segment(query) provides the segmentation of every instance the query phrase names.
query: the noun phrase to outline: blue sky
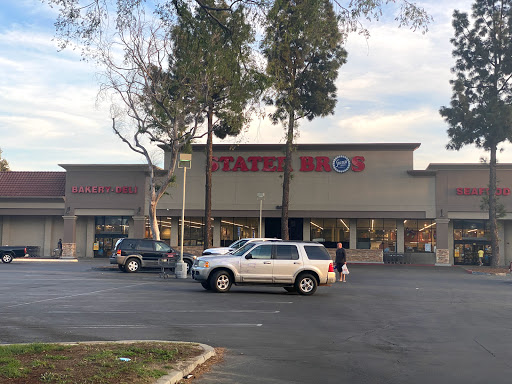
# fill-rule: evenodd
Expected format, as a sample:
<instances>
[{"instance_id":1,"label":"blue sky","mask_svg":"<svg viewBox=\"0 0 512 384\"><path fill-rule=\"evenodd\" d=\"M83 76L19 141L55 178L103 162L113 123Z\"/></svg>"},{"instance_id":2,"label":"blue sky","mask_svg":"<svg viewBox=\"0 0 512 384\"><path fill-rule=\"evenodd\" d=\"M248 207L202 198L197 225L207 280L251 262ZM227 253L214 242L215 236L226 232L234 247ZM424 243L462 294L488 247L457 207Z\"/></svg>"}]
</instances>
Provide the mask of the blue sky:
<instances>
[{"instance_id":1,"label":"blue sky","mask_svg":"<svg viewBox=\"0 0 512 384\"><path fill-rule=\"evenodd\" d=\"M347 41L348 63L342 67L338 81L338 101L335 114L329 117L301 123L298 143L346 143L417 142L422 145L415 153L414 169L425 169L429 163L463 162L477 162L485 153L473 147L467 147L460 151L447 151L447 126L438 113L440 106L449 104L451 95L449 82L454 61L451 55L452 46L448 40L452 37L451 16L453 10L470 11L472 0L430 0L420 2L435 19L426 35L401 28L387 14L382 21L367 24L372 37L367 41L357 35L351 35ZM57 13L39 0L2 0L0 8L0 147L12 170L21 171L63 170L57 164L143 163L144 159L129 150L112 132L108 104L96 101L98 90L97 74L99 70L91 63L81 61L78 52L70 49L59 52L55 43L53 26ZM285 137L281 126L272 126L269 121L256 118L244 134L235 141L241 143L275 143L276 138ZM501 163L512 162L512 146L508 144L498 158Z\"/></svg>"}]
</instances>

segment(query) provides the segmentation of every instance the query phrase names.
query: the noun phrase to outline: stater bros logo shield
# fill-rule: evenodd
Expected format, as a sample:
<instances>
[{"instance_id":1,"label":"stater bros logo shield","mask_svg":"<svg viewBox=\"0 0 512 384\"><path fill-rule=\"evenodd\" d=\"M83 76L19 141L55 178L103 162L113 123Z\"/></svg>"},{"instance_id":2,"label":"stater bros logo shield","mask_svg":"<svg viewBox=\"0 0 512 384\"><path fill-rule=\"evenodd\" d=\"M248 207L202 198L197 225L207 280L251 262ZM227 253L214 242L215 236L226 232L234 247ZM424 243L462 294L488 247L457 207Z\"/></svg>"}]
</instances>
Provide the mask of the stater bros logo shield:
<instances>
[{"instance_id":1,"label":"stater bros logo shield","mask_svg":"<svg viewBox=\"0 0 512 384\"><path fill-rule=\"evenodd\" d=\"M349 170L351 165L351 161L348 157L343 155L339 155L334 158L332 162L332 167L335 171L339 173L343 173Z\"/></svg>"}]
</instances>

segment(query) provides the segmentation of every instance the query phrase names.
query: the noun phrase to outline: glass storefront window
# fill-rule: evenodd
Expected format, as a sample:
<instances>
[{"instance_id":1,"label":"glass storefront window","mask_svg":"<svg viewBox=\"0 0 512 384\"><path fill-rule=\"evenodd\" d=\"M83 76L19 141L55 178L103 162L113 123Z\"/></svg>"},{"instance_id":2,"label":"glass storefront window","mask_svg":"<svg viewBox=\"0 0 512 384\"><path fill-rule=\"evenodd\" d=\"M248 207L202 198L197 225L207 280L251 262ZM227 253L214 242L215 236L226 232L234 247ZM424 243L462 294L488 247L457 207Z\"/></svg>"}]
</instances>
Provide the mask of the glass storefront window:
<instances>
[{"instance_id":1,"label":"glass storefront window","mask_svg":"<svg viewBox=\"0 0 512 384\"><path fill-rule=\"evenodd\" d=\"M492 250L489 239L490 237L488 225L488 221L484 220L453 220L454 252L454 264L479 265L480 261L478 253L481 250L485 251L482 259L483 265L490 265Z\"/></svg>"},{"instance_id":2,"label":"glass storefront window","mask_svg":"<svg viewBox=\"0 0 512 384\"><path fill-rule=\"evenodd\" d=\"M95 216L95 244L94 257L109 257L118 239L127 237L129 232L129 217L121 216Z\"/></svg>"},{"instance_id":3,"label":"glass storefront window","mask_svg":"<svg viewBox=\"0 0 512 384\"><path fill-rule=\"evenodd\" d=\"M406 252L435 252L436 228L435 220L404 220L404 244Z\"/></svg>"},{"instance_id":4,"label":"glass storefront window","mask_svg":"<svg viewBox=\"0 0 512 384\"><path fill-rule=\"evenodd\" d=\"M396 251L396 221L393 219L358 219L356 224L357 228L357 249L381 249L386 252L392 252Z\"/></svg>"},{"instance_id":5,"label":"glass storefront window","mask_svg":"<svg viewBox=\"0 0 512 384\"><path fill-rule=\"evenodd\" d=\"M204 244L204 217L185 217L184 224L184 239L183 244L189 246L200 246ZM178 238L178 244L181 244L181 219L179 219Z\"/></svg>"},{"instance_id":6,"label":"glass storefront window","mask_svg":"<svg viewBox=\"0 0 512 384\"><path fill-rule=\"evenodd\" d=\"M158 216L157 219L158 226L160 233L160 239L164 241L170 245L171 234L172 226L172 218L164 216ZM151 238L150 222L148 217L146 217L145 232L145 238Z\"/></svg>"},{"instance_id":7,"label":"glass storefront window","mask_svg":"<svg viewBox=\"0 0 512 384\"><path fill-rule=\"evenodd\" d=\"M259 222L259 218L225 218L221 218L221 246L227 246L239 239L244 238L251 238L258 237Z\"/></svg>"},{"instance_id":8,"label":"glass storefront window","mask_svg":"<svg viewBox=\"0 0 512 384\"><path fill-rule=\"evenodd\" d=\"M338 242L341 242L345 248L349 248L350 236L349 219L313 218L310 222L310 240L322 243L326 248L336 248Z\"/></svg>"}]
</instances>

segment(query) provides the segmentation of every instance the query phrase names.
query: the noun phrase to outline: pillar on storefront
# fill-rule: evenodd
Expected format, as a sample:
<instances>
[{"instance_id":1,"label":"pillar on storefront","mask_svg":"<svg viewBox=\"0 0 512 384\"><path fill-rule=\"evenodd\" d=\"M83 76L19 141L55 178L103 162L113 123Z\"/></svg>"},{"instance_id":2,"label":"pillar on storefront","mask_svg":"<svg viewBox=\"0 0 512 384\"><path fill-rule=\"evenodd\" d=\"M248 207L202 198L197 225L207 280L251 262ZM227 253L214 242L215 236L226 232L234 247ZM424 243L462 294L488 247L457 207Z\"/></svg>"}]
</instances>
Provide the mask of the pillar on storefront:
<instances>
[{"instance_id":1,"label":"pillar on storefront","mask_svg":"<svg viewBox=\"0 0 512 384\"><path fill-rule=\"evenodd\" d=\"M171 230L171 234L170 245L173 247L178 247L179 245L178 240L179 240L178 236L180 228L179 227L180 218L178 217L172 217L171 220L172 224Z\"/></svg>"},{"instance_id":2,"label":"pillar on storefront","mask_svg":"<svg viewBox=\"0 0 512 384\"><path fill-rule=\"evenodd\" d=\"M449 247L449 224L450 220L443 218L437 218L436 221L436 266L448 266L452 264L450 264Z\"/></svg>"},{"instance_id":3,"label":"pillar on storefront","mask_svg":"<svg viewBox=\"0 0 512 384\"><path fill-rule=\"evenodd\" d=\"M95 217L93 216L88 216L86 222L86 242L85 257L88 258L94 258L94 244L96 237Z\"/></svg>"},{"instance_id":4,"label":"pillar on storefront","mask_svg":"<svg viewBox=\"0 0 512 384\"><path fill-rule=\"evenodd\" d=\"M2 245L8 245L10 242L10 216L3 216L2 221L1 244Z\"/></svg>"},{"instance_id":5,"label":"pillar on storefront","mask_svg":"<svg viewBox=\"0 0 512 384\"><path fill-rule=\"evenodd\" d=\"M404 253L405 251L405 243L404 226L404 222L402 219L398 219L396 224L397 230L397 247L396 252L399 253Z\"/></svg>"},{"instance_id":6,"label":"pillar on storefront","mask_svg":"<svg viewBox=\"0 0 512 384\"><path fill-rule=\"evenodd\" d=\"M306 241L311 241L311 219L309 218L304 218L303 223L303 240ZM264 222L263 221L262 226L264 226ZM263 233L265 233L264 230Z\"/></svg>"},{"instance_id":7,"label":"pillar on storefront","mask_svg":"<svg viewBox=\"0 0 512 384\"><path fill-rule=\"evenodd\" d=\"M349 225L350 230L350 234L349 249L357 249L357 219L350 219L350 227Z\"/></svg>"},{"instance_id":8,"label":"pillar on storefront","mask_svg":"<svg viewBox=\"0 0 512 384\"><path fill-rule=\"evenodd\" d=\"M77 216L73 215L68 216L63 216L64 222L64 230L62 242L62 258L76 258L76 224Z\"/></svg>"},{"instance_id":9,"label":"pillar on storefront","mask_svg":"<svg viewBox=\"0 0 512 384\"><path fill-rule=\"evenodd\" d=\"M220 218L214 218L212 222L213 224L213 247L220 247L221 241L221 225Z\"/></svg>"},{"instance_id":10,"label":"pillar on storefront","mask_svg":"<svg viewBox=\"0 0 512 384\"><path fill-rule=\"evenodd\" d=\"M131 237L140 239L145 237L145 229L146 217L144 216L132 216L133 222L133 229L130 230L131 234L132 233Z\"/></svg>"}]
</instances>

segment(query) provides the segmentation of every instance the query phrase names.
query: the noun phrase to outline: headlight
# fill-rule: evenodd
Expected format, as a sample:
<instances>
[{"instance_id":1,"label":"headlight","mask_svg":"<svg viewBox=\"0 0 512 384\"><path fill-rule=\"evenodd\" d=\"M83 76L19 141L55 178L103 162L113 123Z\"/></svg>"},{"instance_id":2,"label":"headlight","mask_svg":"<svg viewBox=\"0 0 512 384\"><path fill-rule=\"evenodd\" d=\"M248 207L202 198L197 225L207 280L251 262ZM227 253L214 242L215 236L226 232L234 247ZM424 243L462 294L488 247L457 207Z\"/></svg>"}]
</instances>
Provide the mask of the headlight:
<instances>
[{"instance_id":1,"label":"headlight","mask_svg":"<svg viewBox=\"0 0 512 384\"><path fill-rule=\"evenodd\" d=\"M197 262L197 266L199 267L208 268L209 266L209 262L207 261L202 260L198 260Z\"/></svg>"}]
</instances>

